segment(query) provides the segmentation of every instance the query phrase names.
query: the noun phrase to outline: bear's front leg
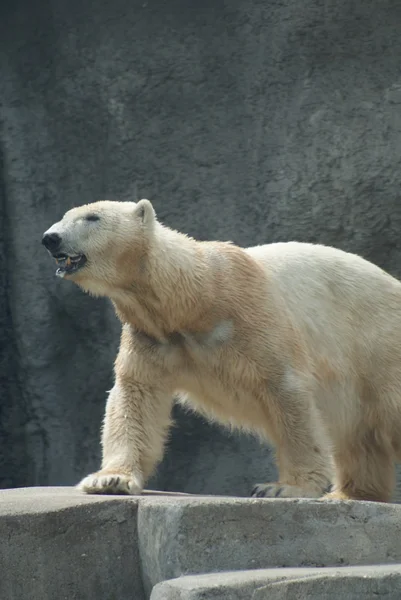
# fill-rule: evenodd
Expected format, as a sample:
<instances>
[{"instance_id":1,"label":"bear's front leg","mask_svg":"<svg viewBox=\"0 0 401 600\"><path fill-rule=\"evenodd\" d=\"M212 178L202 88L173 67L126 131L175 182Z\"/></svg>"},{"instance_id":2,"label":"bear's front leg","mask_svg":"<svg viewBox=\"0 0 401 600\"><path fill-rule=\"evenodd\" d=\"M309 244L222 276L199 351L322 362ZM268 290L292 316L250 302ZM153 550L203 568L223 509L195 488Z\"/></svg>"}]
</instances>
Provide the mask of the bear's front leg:
<instances>
[{"instance_id":1,"label":"bear's front leg","mask_svg":"<svg viewBox=\"0 0 401 600\"><path fill-rule=\"evenodd\" d=\"M102 435L103 460L101 470L86 477L77 485L78 489L89 494L140 494L148 478L152 473L157 463L162 459L165 442L171 421L170 417L172 402L172 396L156 386L145 384L130 380L117 379L116 383L109 396L107 403Z\"/></svg>"}]
</instances>

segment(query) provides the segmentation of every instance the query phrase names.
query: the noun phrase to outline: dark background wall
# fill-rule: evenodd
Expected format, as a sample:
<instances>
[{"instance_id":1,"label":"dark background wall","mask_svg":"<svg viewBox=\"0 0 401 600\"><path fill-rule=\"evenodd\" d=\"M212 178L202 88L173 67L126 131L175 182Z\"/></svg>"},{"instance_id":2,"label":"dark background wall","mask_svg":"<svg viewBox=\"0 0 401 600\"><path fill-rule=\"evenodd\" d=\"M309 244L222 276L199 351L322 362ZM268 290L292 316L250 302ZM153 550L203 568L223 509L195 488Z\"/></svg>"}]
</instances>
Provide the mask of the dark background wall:
<instances>
[{"instance_id":1,"label":"dark background wall","mask_svg":"<svg viewBox=\"0 0 401 600\"><path fill-rule=\"evenodd\" d=\"M331 244L359 253L397 275L401 275L400 205L401 117L401 3L397 0L237 0L226 2L211 0L78 0L2 0L0 12L0 487L73 483L99 465L99 429L107 391L112 385L112 366L118 342L119 325L108 302L87 297L72 285L54 278L54 266L40 245L41 233L72 206L102 198L125 199L151 198L163 222L202 239L230 239L242 245L293 239ZM179 413L167 457L152 484L161 488L197 492L246 494L254 481L273 476L269 450L251 438L229 435L195 417Z\"/></svg>"}]
</instances>

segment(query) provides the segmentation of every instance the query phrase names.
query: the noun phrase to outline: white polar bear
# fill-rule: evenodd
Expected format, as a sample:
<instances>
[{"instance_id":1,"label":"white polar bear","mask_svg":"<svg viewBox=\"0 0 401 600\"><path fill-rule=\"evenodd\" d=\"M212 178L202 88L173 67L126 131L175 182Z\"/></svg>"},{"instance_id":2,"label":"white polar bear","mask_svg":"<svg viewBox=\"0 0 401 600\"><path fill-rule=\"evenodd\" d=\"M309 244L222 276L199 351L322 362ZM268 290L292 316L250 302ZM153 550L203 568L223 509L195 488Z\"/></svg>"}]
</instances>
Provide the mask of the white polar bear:
<instances>
[{"instance_id":1,"label":"white polar bear","mask_svg":"<svg viewBox=\"0 0 401 600\"><path fill-rule=\"evenodd\" d=\"M255 485L253 496L318 497L326 492L334 476L334 489L326 498L389 501L394 485L394 462L400 457L401 405L401 283L377 267L355 255L324 246L296 243L279 243L243 249L229 243L199 242L158 223L151 202L143 200L137 203L102 201L72 209L43 235L43 243L59 263L57 274L79 285L85 292L110 298L122 323L121 343L115 366L115 384L108 399L102 437L103 457L102 470L83 479L78 488L89 493L139 493L162 457L169 426L173 398L179 394L180 401L221 423L253 431L276 445L279 482Z\"/></svg>"}]
</instances>

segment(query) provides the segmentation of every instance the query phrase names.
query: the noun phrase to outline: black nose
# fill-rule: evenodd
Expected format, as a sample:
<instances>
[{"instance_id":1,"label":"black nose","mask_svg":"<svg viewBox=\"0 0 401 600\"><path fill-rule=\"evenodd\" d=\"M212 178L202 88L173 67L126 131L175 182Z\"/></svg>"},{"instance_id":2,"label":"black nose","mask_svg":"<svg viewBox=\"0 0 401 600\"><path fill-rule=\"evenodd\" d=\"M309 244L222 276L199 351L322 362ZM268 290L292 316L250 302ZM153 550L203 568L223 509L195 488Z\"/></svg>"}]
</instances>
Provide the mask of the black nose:
<instances>
[{"instance_id":1,"label":"black nose","mask_svg":"<svg viewBox=\"0 0 401 600\"><path fill-rule=\"evenodd\" d=\"M54 252L58 249L61 243L61 237L56 233L51 233L49 234L45 233L42 239L42 243L49 251Z\"/></svg>"}]
</instances>

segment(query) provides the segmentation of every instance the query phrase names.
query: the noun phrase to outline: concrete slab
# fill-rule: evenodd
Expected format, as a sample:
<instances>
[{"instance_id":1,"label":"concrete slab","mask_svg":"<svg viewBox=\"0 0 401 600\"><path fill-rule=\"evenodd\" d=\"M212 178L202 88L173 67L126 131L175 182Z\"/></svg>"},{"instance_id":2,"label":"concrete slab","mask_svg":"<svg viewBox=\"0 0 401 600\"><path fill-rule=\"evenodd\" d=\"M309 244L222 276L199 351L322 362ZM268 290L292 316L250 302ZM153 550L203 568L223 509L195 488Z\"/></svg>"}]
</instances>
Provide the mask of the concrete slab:
<instances>
[{"instance_id":1,"label":"concrete slab","mask_svg":"<svg viewBox=\"0 0 401 600\"><path fill-rule=\"evenodd\" d=\"M280 567L322 567L326 566L401 563L401 506L354 502L329 504L310 500L278 500L160 494L150 491L142 497L110 496L87 496L71 488L29 488L0 491L0 595L1 600L80 600L84 598L101 598L107 600L143 600L150 597L153 586L163 581L187 575L225 571L244 571ZM295 578L287 594L299 592ZM279 594L282 588L275 587L272 592ZM264 583L253 590L263 590Z\"/></svg>"},{"instance_id":2,"label":"concrete slab","mask_svg":"<svg viewBox=\"0 0 401 600\"><path fill-rule=\"evenodd\" d=\"M364 502L322 502L311 500L287 500L216 498L143 498L139 503L138 522L139 544L145 589L148 594L157 583L183 575L274 567L325 566L380 564L401 562L401 506Z\"/></svg>"},{"instance_id":3,"label":"concrete slab","mask_svg":"<svg viewBox=\"0 0 401 600\"><path fill-rule=\"evenodd\" d=\"M388 600L399 600L401 596L401 565L373 565L375 566L329 568L288 568L244 571L186 576L160 583L153 589L150 600L242 600L246 599L253 600L366 600L375 597L384 597Z\"/></svg>"},{"instance_id":4,"label":"concrete slab","mask_svg":"<svg viewBox=\"0 0 401 600\"><path fill-rule=\"evenodd\" d=\"M73 600L93 599L112 600L144 600L137 537L137 520L138 498L86 496L70 488L29 488L0 491L0 599L5 600Z\"/></svg>"}]
</instances>

